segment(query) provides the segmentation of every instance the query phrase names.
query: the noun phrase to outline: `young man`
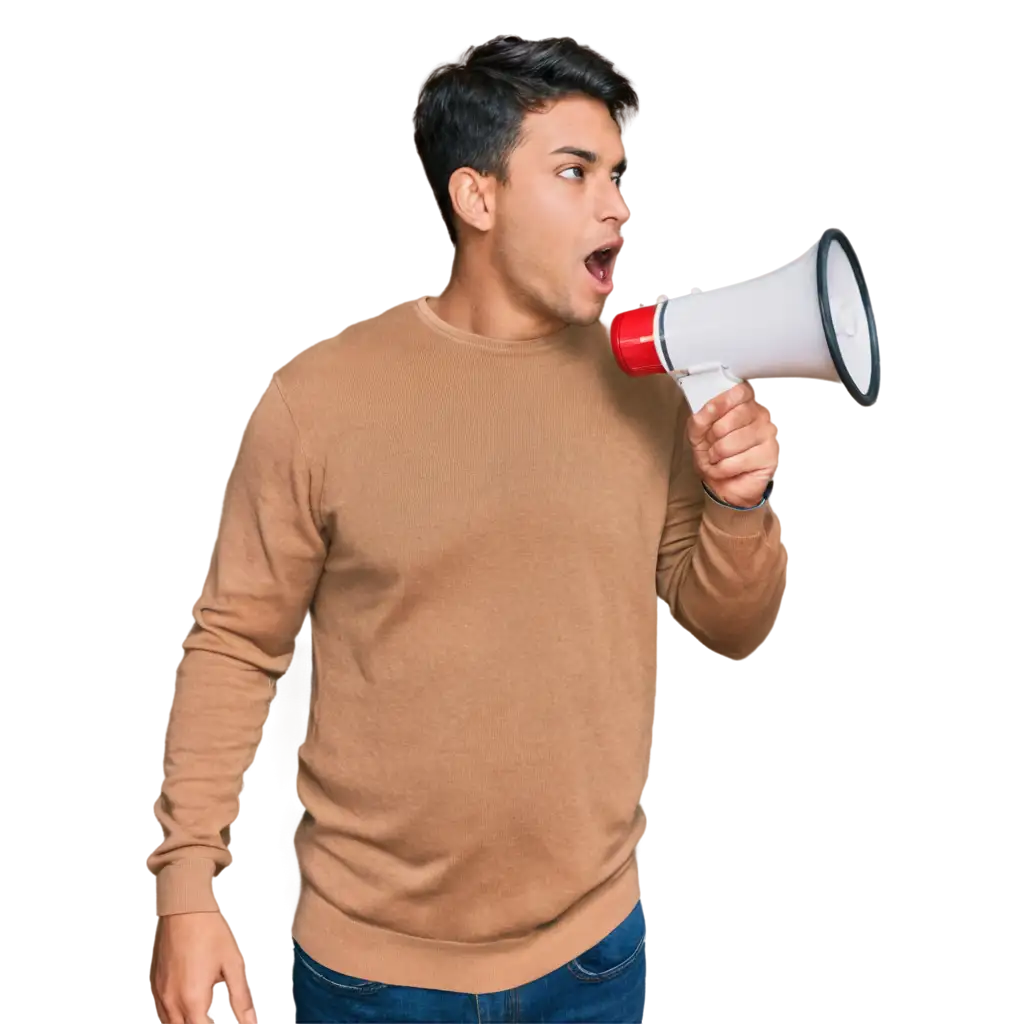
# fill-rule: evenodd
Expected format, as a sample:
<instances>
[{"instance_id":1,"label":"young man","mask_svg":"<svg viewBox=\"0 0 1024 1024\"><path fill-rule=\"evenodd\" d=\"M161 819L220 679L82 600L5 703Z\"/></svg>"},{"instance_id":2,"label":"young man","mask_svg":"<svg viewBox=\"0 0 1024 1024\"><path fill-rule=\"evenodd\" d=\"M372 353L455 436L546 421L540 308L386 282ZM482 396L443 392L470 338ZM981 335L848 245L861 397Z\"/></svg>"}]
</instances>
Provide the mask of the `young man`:
<instances>
[{"instance_id":1,"label":"young man","mask_svg":"<svg viewBox=\"0 0 1024 1024\"><path fill-rule=\"evenodd\" d=\"M647 824L639 799L647 776L654 704L657 597L700 642L729 658L745 658L768 636L783 597L786 561L778 520L763 496L777 463L776 429L745 383L693 415L668 375L633 378L618 369L600 319L629 211L622 195L621 120L638 106L632 86L603 57L567 38L530 41L505 35L472 50L426 79L415 114L415 142L456 251L450 281L442 294L406 301L303 350L275 373L248 422L227 487L216 547L179 666L166 746L166 778L154 809L166 837L146 862L156 876L158 922L151 982L162 1022L206 1022L215 982L225 980L239 1021L256 1019L240 953L214 898L211 879L230 863L229 828L278 680L292 660L295 636L310 611L314 662L309 731L299 753L298 791L305 809L295 836L302 888L292 930L297 1021L640 1021L645 991L644 925L635 848Z\"/></svg>"}]
</instances>

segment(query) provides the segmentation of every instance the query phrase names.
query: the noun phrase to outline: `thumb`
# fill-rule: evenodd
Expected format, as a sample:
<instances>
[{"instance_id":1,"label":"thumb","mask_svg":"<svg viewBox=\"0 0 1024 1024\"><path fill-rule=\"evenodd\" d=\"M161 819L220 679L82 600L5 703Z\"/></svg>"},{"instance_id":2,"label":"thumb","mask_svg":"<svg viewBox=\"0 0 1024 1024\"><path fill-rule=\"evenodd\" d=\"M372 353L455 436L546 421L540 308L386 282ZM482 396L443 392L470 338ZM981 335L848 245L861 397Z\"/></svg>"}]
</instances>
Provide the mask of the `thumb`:
<instances>
[{"instance_id":1,"label":"thumb","mask_svg":"<svg viewBox=\"0 0 1024 1024\"><path fill-rule=\"evenodd\" d=\"M251 993L247 983L243 961L240 957L231 961L230 965L225 965L222 972L228 988L230 1006L239 1024L257 1024L257 1020Z\"/></svg>"}]
</instances>

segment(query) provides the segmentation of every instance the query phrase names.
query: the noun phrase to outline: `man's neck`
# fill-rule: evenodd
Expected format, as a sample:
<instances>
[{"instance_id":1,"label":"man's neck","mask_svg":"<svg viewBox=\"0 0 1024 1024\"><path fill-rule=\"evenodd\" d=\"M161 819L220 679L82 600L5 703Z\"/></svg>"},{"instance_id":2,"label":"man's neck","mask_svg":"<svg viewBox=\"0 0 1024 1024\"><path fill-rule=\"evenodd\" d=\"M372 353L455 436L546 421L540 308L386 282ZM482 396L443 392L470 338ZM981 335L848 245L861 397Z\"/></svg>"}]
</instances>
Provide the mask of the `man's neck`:
<instances>
[{"instance_id":1,"label":"man's neck","mask_svg":"<svg viewBox=\"0 0 1024 1024\"><path fill-rule=\"evenodd\" d=\"M515 302L502 283L459 269L449 262L449 275L436 293L428 298L427 303L435 314L452 327L498 341L527 341L550 336L566 326L552 317L546 317Z\"/></svg>"}]
</instances>

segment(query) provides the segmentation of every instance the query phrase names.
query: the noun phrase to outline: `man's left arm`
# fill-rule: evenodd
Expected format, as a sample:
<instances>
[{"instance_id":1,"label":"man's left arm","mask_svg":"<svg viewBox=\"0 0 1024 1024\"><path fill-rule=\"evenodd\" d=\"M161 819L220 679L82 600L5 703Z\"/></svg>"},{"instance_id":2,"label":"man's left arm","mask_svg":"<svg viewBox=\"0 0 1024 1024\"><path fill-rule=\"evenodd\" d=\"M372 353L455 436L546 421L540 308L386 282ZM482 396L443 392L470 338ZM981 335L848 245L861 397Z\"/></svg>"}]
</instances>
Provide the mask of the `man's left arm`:
<instances>
[{"instance_id":1,"label":"man's left arm","mask_svg":"<svg viewBox=\"0 0 1024 1024\"><path fill-rule=\"evenodd\" d=\"M656 592L668 604L674 619L711 650L736 660L749 656L764 641L776 620L786 583L787 552L782 543L780 523L769 502L760 500L778 464L777 431L766 408L756 402L752 385L745 381L713 399L694 414L680 394L666 516L657 559ZM705 491L705 485L722 501L745 509L726 507Z\"/></svg>"}]
</instances>

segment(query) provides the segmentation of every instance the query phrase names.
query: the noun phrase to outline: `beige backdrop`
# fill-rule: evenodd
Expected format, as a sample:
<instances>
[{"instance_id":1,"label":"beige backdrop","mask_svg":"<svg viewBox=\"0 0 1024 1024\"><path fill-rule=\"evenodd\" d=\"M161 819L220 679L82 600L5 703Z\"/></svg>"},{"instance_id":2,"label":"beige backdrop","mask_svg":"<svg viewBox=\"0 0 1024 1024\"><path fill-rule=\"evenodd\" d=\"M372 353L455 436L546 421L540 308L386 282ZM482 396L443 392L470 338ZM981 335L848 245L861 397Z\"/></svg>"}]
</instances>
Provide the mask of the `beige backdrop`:
<instances>
[{"instance_id":1,"label":"beige backdrop","mask_svg":"<svg viewBox=\"0 0 1024 1024\"><path fill-rule=\"evenodd\" d=\"M150 896L141 876L159 777L157 742L174 655L214 529L215 497L234 441L265 377L294 345L376 303L439 278L445 257L404 134L416 74L435 54L496 29L745 29L1022 28L1015 11L474 11L6 11L0 18L0 334L3 346L2 553L4 655L1 1017L24 1024L59 1019L141 1022L140 959L150 943ZM766 659L874 660L878 665L719 666L678 636L668 638L665 694L652 777L647 883L657 899L1021 898L1022 689L1012 660L1020 651L1020 424L1012 414L853 414L836 393L791 391L775 395L786 438L779 507L791 530L796 584L760 653ZM820 218L865 219L909 201L960 216L1022 217L1017 191L998 196L983 182L972 189L889 198L857 191L647 188L636 196L638 251L629 283L642 288L664 276L735 274L800 245ZM287 683L246 789L239 877L225 895L267 999L280 998L284 924L269 839L302 706L301 678ZM936 489L893 497L868 488L916 473ZM742 160L765 159L737 126ZM966 473L980 474L966 497L951 484ZM933 659L966 662L941 668L899 663ZM678 163L670 143L650 159ZM1010 142L991 159L1020 160Z\"/></svg>"}]
</instances>

